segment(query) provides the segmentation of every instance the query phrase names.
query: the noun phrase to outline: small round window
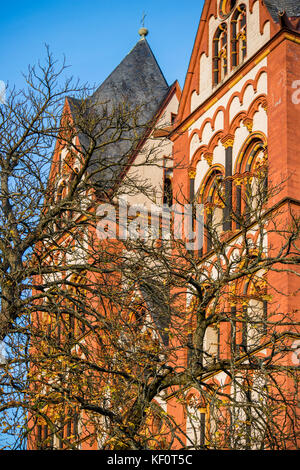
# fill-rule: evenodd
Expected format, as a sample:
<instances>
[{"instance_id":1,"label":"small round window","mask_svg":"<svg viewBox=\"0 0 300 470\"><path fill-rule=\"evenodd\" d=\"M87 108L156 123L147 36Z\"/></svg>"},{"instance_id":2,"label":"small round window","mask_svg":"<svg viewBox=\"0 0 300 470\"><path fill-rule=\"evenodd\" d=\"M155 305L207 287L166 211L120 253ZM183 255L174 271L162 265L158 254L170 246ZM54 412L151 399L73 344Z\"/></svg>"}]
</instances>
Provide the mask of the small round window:
<instances>
[{"instance_id":1,"label":"small round window","mask_svg":"<svg viewBox=\"0 0 300 470\"><path fill-rule=\"evenodd\" d=\"M223 19L229 16L236 4L237 0L220 0L219 7L219 16Z\"/></svg>"}]
</instances>

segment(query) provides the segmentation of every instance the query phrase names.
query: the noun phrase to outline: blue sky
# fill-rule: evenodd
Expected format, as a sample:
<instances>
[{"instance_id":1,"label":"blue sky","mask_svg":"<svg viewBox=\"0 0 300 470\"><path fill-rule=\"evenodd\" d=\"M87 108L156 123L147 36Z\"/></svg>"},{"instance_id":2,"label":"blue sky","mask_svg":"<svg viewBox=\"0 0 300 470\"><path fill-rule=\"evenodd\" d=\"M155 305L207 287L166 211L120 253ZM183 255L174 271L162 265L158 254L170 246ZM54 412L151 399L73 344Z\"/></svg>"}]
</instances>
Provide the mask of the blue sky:
<instances>
[{"instance_id":1,"label":"blue sky","mask_svg":"<svg viewBox=\"0 0 300 470\"><path fill-rule=\"evenodd\" d=\"M16 0L12 2L4 2L1 6L0 29L0 79L20 87L22 83L21 72L26 71L28 64L33 64L45 56L44 44L47 43L56 58L61 59L65 55L70 68L69 73L92 85L99 85L120 62L139 39L138 31L143 13L146 12L145 25L149 30L148 41L169 84L177 78L182 87L184 80L201 14L203 0L189 2L187 7L182 1L172 0L131 1L73 0Z\"/></svg>"}]
</instances>

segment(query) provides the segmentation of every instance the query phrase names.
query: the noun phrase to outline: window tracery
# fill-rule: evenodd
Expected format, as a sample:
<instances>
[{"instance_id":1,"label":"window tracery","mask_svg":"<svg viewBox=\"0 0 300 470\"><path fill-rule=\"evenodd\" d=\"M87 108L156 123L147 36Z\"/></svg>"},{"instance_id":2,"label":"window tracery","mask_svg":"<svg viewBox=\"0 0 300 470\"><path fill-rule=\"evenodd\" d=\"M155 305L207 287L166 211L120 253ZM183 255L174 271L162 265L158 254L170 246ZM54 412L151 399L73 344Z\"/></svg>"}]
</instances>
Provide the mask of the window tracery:
<instances>
[{"instance_id":1,"label":"window tracery","mask_svg":"<svg viewBox=\"0 0 300 470\"><path fill-rule=\"evenodd\" d=\"M215 86L224 79L227 74L228 68L228 60L227 41L228 37L227 28L227 23L222 23L218 28L215 34L213 42L213 82Z\"/></svg>"},{"instance_id":2,"label":"window tracery","mask_svg":"<svg viewBox=\"0 0 300 470\"><path fill-rule=\"evenodd\" d=\"M266 201L268 185L268 167L267 148L263 141L258 137L253 137L246 146L245 150L241 150L242 159L238 166L237 171L233 177L235 189L235 212L237 228L240 228L241 221L245 222L245 216L248 221L254 217L256 212L261 210L263 205Z\"/></svg>"},{"instance_id":3,"label":"window tracery","mask_svg":"<svg viewBox=\"0 0 300 470\"><path fill-rule=\"evenodd\" d=\"M245 5L238 6L233 15L231 22L231 64L233 68L241 64L245 58L247 53L247 39L246 30L247 26L246 13L246 9Z\"/></svg>"},{"instance_id":4,"label":"window tracery","mask_svg":"<svg viewBox=\"0 0 300 470\"><path fill-rule=\"evenodd\" d=\"M247 53L247 12L245 4L241 4L236 7L236 0L221 0L219 4L219 15L222 20L229 18L228 22L222 22L218 27L215 33L213 41L213 85L215 86L224 80L228 72L228 67L233 68L243 63ZM230 39L230 48L228 51L228 39Z\"/></svg>"},{"instance_id":5,"label":"window tracery","mask_svg":"<svg viewBox=\"0 0 300 470\"><path fill-rule=\"evenodd\" d=\"M236 4L236 0L220 0L219 7L219 15L221 18L225 18L230 15Z\"/></svg>"},{"instance_id":6,"label":"window tracery","mask_svg":"<svg viewBox=\"0 0 300 470\"><path fill-rule=\"evenodd\" d=\"M204 225L205 229L206 251L210 251L212 247L214 238L219 236L223 230L223 210L224 206L223 197L223 175L220 169L214 167L208 176L204 180L202 188L200 192L201 196L200 201L204 207Z\"/></svg>"}]
</instances>

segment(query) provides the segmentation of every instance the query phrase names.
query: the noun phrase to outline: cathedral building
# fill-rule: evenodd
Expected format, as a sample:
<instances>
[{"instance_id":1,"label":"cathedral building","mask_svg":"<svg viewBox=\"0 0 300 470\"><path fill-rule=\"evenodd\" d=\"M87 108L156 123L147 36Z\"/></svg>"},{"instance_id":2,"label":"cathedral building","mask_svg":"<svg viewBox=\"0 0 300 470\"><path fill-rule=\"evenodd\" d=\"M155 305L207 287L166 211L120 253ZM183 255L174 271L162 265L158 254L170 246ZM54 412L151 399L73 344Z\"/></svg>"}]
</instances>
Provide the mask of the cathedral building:
<instances>
[{"instance_id":1,"label":"cathedral building","mask_svg":"<svg viewBox=\"0 0 300 470\"><path fill-rule=\"evenodd\" d=\"M97 154L92 158L90 168L102 199L107 196L123 174L119 164L124 155L131 155L125 174L134 179L146 177L156 191L153 199L143 191L127 195L128 204L146 207L149 212L153 201L158 206L192 206L192 228L198 239L197 247L188 248L183 265L187 266L183 283L175 287L180 293L180 308L186 316L175 324L171 319L163 322L157 313L152 318L162 350L169 347L173 351L165 366L177 372L163 389L158 388L152 399L163 415L153 420L156 435L154 448L193 449L214 448L241 449L299 448L296 378L299 342L299 279L293 261L299 204L300 78L300 5L298 0L205 0L182 92L177 82L168 86L147 41L145 28L140 31L141 38L133 49L90 98L93 103L125 102L142 109L141 128L134 150L128 147L126 137L115 143L105 153L106 161L114 161L113 169L97 169ZM54 155L50 177L61 198L68 183L69 173L63 170L69 152L58 142ZM28 448L41 448L42 435L47 436L46 424L38 424L38 429ZM80 448L103 449L104 440L99 440L82 444ZM156 155L161 164L143 164L145 153ZM72 117L77 101L70 98L65 105L65 112ZM84 137L79 133L76 138L79 146L85 147ZM144 288L138 293L149 306L149 300ZM51 444L59 448L57 437ZM173 257L180 259L176 248Z\"/></svg>"}]
</instances>

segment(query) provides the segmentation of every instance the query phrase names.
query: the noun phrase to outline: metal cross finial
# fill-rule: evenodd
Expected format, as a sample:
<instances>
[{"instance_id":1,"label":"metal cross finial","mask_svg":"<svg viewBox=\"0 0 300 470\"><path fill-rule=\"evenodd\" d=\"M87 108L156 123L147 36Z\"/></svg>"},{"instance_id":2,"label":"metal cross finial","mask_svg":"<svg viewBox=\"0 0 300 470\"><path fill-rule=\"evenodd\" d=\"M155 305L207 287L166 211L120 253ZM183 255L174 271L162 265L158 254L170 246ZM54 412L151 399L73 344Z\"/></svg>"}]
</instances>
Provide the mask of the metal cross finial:
<instances>
[{"instance_id":1,"label":"metal cross finial","mask_svg":"<svg viewBox=\"0 0 300 470\"><path fill-rule=\"evenodd\" d=\"M144 11L143 14L141 21L142 26L139 30L139 34L143 40L147 35L148 33L148 29L144 27L145 19L146 15Z\"/></svg>"},{"instance_id":2,"label":"metal cross finial","mask_svg":"<svg viewBox=\"0 0 300 470\"><path fill-rule=\"evenodd\" d=\"M145 21L145 17L147 16L144 11L143 14L141 21L141 24L144 29L145 25L145 23L144 25Z\"/></svg>"}]
</instances>

